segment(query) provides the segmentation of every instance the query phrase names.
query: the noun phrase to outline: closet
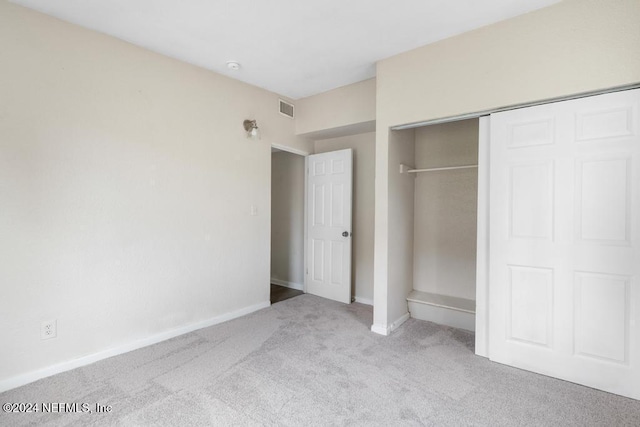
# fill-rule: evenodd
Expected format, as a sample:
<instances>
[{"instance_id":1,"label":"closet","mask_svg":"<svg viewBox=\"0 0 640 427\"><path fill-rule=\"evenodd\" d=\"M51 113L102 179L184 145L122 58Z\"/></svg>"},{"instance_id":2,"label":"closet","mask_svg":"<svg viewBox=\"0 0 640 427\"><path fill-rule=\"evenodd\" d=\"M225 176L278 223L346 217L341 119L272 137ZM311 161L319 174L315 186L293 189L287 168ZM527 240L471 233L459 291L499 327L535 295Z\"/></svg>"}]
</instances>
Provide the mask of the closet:
<instances>
[{"instance_id":1,"label":"closet","mask_svg":"<svg viewBox=\"0 0 640 427\"><path fill-rule=\"evenodd\" d=\"M427 126L414 130L415 145L413 165L402 164L399 171L415 181L414 206L413 289L406 299L412 317L471 331L475 330L478 174L478 118Z\"/></svg>"},{"instance_id":2,"label":"closet","mask_svg":"<svg viewBox=\"0 0 640 427\"><path fill-rule=\"evenodd\" d=\"M478 119L412 128L391 129L388 161L397 169L389 173L389 221L391 306L395 317L405 296L411 317L475 331L475 353L493 361L640 400L640 172L640 88L596 95L496 112Z\"/></svg>"}]
</instances>

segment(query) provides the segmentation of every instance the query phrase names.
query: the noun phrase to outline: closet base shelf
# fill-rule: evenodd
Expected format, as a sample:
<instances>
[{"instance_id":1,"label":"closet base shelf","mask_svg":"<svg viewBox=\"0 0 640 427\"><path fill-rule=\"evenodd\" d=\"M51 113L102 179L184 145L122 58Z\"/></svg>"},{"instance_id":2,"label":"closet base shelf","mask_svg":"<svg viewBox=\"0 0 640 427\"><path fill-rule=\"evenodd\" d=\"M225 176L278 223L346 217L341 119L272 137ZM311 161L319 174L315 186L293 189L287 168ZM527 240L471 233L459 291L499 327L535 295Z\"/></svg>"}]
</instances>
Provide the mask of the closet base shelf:
<instances>
[{"instance_id":1,"label":"closet base shelf","mask_svg":"<svg viewBox=\"0 0 640 427\"><path fill-rule=\"evenodd\" d=\"M408 297L407 300L411 317L418 319L475 332L475 301L418 291L412 291Z\"/></svg>"}]
</instances>

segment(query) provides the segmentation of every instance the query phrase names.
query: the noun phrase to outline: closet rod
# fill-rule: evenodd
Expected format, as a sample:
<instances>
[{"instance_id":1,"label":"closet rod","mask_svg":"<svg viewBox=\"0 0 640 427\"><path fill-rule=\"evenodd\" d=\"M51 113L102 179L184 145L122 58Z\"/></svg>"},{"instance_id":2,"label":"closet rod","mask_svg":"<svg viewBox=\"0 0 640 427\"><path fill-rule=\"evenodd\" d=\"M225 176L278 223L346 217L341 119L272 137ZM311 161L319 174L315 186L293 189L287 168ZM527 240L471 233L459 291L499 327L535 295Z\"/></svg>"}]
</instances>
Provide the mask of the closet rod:
<instances>
[{"instance_id":1,"label":"closet rod","mask_svg":"<svg viewBox=\"0 0 640 427\"><path fill-rule=\"evenodd\" d=\"M466 165L464 166L442 167L438 168L416 169L410 169L406 172L409 173L413 173L426 172L437 171L448 170L463 169L476 168L479 166L477 165Z\"/></svg>"}]
</instances>

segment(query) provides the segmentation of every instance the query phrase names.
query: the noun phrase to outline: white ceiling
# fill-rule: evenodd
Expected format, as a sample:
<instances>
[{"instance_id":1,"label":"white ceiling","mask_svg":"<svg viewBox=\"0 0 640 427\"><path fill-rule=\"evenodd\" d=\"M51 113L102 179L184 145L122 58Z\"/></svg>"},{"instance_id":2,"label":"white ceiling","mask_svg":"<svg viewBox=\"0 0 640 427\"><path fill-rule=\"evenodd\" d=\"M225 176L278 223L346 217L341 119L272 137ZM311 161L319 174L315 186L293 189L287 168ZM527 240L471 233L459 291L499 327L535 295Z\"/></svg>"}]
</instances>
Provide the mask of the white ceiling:
<instances>
[{"instance_id":1,"label":"white ceiling","mask_svg":"<svg viewBox=\"0 0 640 427\"><path fill-rule=\"evenodd\" d=\"M287 0L11 0L16 3L82 26L105 33L160 53L296 99L374 77L376 61L423 45L553 4L560 0L323 0L319 1ZM229 70L225 65L231 59L242 64L239 71Z\"/></svg>"}]
</instances>

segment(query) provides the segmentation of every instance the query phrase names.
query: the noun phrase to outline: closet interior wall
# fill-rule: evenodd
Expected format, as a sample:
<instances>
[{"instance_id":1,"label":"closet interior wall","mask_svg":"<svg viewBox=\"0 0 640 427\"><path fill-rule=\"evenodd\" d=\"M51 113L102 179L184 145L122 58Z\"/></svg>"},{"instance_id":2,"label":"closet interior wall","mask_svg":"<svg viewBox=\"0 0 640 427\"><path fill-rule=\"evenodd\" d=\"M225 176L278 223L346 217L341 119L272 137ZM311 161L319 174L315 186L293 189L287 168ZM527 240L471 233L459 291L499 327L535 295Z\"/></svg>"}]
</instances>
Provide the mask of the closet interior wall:
<instances>
[{"instance_id":1,"label":"closet interior wall","mask_svg":"<svg viewBox=\"0 0 640 427\"><path fill-rule=\"evenodd\" d=\"M476 265L478 168L462 169L415 173L414 254L414 290L475 301ZM474 119L417 128L415 132L415 167L419 169L478 164L478 119Z\"/></svg>"}]
</instances>

